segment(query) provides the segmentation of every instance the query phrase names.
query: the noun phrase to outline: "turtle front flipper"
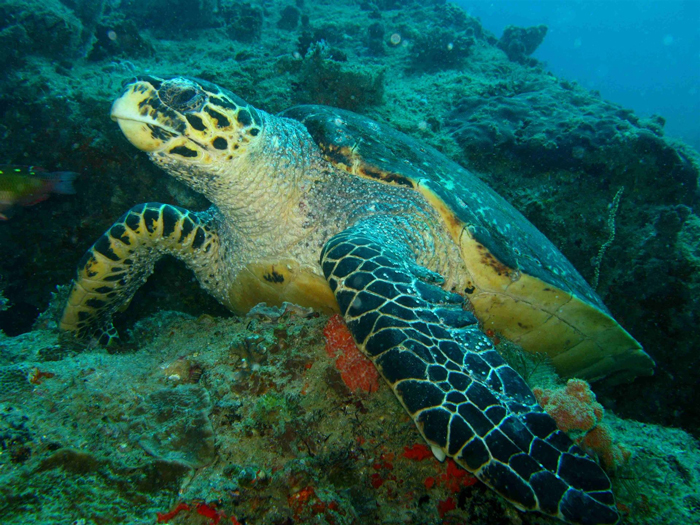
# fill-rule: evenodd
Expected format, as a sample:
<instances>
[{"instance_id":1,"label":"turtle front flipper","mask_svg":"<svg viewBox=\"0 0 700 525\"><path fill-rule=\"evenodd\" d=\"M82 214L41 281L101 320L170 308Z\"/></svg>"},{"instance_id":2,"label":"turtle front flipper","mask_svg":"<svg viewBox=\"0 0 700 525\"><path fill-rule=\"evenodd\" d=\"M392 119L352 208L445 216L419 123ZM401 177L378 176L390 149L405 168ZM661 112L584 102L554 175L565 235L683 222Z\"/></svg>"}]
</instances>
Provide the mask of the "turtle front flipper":
<instances>
[{"instance_id":1,"label":"turtle front flipper","mask_svg":"<svg viewBox=\"0 0 700 525\"><path fill-rule=\"evenodd\" d=\"M332 238L326 245L321 256L322 268L358 346L374 363L411 416L438 459L448 456L522 510L538 511L571 523L588 524L615 524L619 519L609 479L597 463L574 444L538 405L532 392L524 381L497 353L488 337L480 331L474 316L463 308L464 298L439 288L440 276L416 265L409 243L401 241L408 236L406 230L391 227L390 220L373 219L356 225Z\"/></svg>"},{"instance_id":2,"label":"turtle front flipper","mask_svg":"<svg viewBox=\"0 0 700 525\"><path fill-rule=\"evenodd\" d=\"M82 258L60 324L60 329L72 332L80 339L92 337L102 344L108 344L117 336L112 324L112 315L118 310L127 305L137 290L152 272L158 259L166 253L184 261L195 273L202 284L207 285L207 278L203 269L212 267L213 260L219 256L218 236L212 229L209 212L196 213L175 206L158 203L146 203L134 207L126 213L98 239Z\"/></svg>"}]
</instances>

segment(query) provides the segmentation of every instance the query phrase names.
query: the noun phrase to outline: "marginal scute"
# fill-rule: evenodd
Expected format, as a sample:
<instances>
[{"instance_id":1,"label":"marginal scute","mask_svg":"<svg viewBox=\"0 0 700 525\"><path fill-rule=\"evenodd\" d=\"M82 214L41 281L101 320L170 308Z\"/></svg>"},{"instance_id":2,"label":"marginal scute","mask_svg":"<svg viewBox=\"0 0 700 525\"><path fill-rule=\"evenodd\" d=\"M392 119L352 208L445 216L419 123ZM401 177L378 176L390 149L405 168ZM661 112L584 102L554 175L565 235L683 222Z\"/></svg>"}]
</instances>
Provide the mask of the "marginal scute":
<instances>
[{"instance_id":1,"label":"marginal scute","mask_svg":"<svg viewBox=\"0 0 700 525\"><path fill-rule=\"evenodd\" d=\"M563 519L575 523L583 525L615 524L619 522L619 517L614 507L606 505L600 504L585 493L570 489L563 496L559 506Z\"/></svg>"},{"instance_id":2,"label":"marginal scute","mask_svg":"<svg viewBox=\"0 0 700 525\"><path fill-rule=\"evenodd\" d=\"M572 486L588 492L593 491L610 490L610 481L599 468L595 468L597 465L591 461L587 456L577 456L566 453L562 455L558 473L561 478Z\"/></svg>"},{"instance_id":3,"label":"marginal scute","mask_svg":"<svg viewBox=\"0 0 700 525\"><path fill-rule=\"evenodd\" d=\"M448 450L448 454L453 457L457 455L463 446L475 436L474 432L468 424L459 416L456 417L452 416L450 424L450 437ZM448 394L448 399L451 397Z\"/></svg>"},{"instance_id":4,"label":"marginal scute","mask_svg":"<svg viewBox=\"0 0 700 525\"><path fill-rule=\"evenodd\" d=\"M443 408L437 408L435 409L425 410L418 415L416 422L422 430L424 435L428 441L435 444L444 449L447 445L447 440L450 417L450 413Z\"/></svg>"},{"instance_id":5,"label":"marginal scute","mask_svg":"<svg viewBox=\"0 0 700 525\"><path fill-rule=\"evenodd\" d=\"M528 478L531 485L537 496L541 509L548 514L557 514L560 502L568 489L567 485L553 473L546 470L540 470ZM526 472L531 469L520 464L526 465L530 461L518 459L517 468L514 466L515 471L522 470Z\"/></svg>"},{"instance_id":6,"label":"marginal scute","mask_svg":"<svg viewBox=\"0 0 700 525\"><path fill-rule=\"evenodd\" d=\"M462 463L472 472L477 472L484 465L490 461L490 456L487 448L481 439L474 437L461 450L457 458Z\"/></svg>"},{"instance_id":7,"label":"marginal scute","mask_svg":"<svg viewBox=\"0 0 700 525\"><path fill-rule=\"evenodd\" d=\"M493 486L505 487L504 494L510 500L516 503L517 506L524 509L533 510L537 508L537 501L532 487L505 465L497 461L490 461L483 469L481 474L486 483Z\"/></svg>"}]
</instances>

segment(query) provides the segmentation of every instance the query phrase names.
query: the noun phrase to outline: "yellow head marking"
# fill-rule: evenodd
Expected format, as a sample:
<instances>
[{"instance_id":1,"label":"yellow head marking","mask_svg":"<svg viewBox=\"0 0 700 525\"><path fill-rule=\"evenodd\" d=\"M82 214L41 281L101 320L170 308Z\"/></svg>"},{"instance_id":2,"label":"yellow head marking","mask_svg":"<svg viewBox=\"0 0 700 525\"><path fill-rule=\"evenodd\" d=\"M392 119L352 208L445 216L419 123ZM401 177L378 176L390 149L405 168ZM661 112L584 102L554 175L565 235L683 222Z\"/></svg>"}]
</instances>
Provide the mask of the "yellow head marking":
<instances>
[{"instance_id":1,"label":"yellow head marking","mask_svg":"<svg viewBox=\"0 0 700 525\"><path fill-rule=\"evenodd\" d=\"M229 160L245 151L250 144L255 142L261 130L262 123L256 110L234 95L206 82L180 78L165 80L147 77L135 81L128 85L121 97L114 102L112 109L112 119L117 121L128 140L138 148L159 157L183 163L204 165L221 160Z\"/></svg>"}]
</instances>

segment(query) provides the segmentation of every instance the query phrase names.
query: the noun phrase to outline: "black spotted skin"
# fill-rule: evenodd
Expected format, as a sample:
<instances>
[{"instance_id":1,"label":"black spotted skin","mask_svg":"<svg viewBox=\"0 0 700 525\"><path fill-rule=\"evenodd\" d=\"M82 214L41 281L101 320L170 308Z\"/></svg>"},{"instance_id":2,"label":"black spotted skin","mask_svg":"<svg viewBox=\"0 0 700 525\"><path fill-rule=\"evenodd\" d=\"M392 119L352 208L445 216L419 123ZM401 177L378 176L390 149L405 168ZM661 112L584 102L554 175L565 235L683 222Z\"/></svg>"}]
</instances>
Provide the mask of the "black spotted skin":
<instances>
[{"instance_id":1,"label":"black spotted skin","mask_svg":"<svg viewBox=\"0 0 700 525\"><path fill-rule=\"evenodd\" d=\"M218 239L212 228L210 214L206 212L196 213L175 206L158 203L148 203L135 206L114 223L93 245L85 254L80 262L60 324L60 329L72 332L79 338L93 338L102 344L113 342L117 335L112 325L112 315L130 301L136 291L153 271L156 261L165 254L170 254L184 261L205 282L207 278L202 270L212 265L218 254Z\"/></svg>"},{"instance_id":2,"label":"black spotted skin","mask_svg":"<svg viewBox=\"0 0 700 525\"><path fill-rule=\"evenodd\" d=\"M619 519L609 479L597 463L574 444L541 409L528 385L497 353L488 337L481 332L473 315L464 308L464 299L439 287L439 276L419 267L406 255L411 250L395 250L400 233L392 234L386 220L362 222L331 238L320 255L322 268L358 346L373 362L394 391L437 456L449 456L522 510L538 511L572 523L586 525L618 523Z\"/></svg>"}]
</instances>

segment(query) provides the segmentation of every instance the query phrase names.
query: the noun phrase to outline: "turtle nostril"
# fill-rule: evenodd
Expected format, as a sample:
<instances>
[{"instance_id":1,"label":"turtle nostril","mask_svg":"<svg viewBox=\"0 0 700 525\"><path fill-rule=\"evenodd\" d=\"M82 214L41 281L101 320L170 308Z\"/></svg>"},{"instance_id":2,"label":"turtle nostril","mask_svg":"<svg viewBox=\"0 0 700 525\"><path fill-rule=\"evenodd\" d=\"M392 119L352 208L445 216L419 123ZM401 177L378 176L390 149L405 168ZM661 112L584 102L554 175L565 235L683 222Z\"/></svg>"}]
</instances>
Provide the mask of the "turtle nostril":
<instances>
[{"instance_id":1,"label":"turtle nostril","mask_svg":"<svg viewBox=\"0 0 700 525\"><path fill-rule=\"evenodd\" d=\"M193 83L184 79L177 79L164 82L158 91L159 97L163 103L175 110L183 112L197 110L201 109L205 96L203 92Z\"/></svg>"}]
</instances>

